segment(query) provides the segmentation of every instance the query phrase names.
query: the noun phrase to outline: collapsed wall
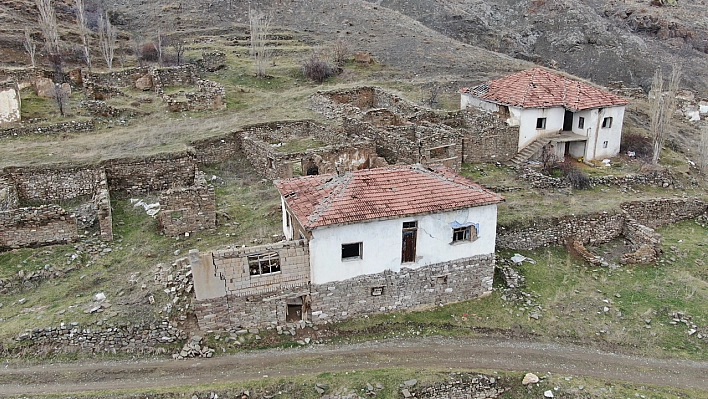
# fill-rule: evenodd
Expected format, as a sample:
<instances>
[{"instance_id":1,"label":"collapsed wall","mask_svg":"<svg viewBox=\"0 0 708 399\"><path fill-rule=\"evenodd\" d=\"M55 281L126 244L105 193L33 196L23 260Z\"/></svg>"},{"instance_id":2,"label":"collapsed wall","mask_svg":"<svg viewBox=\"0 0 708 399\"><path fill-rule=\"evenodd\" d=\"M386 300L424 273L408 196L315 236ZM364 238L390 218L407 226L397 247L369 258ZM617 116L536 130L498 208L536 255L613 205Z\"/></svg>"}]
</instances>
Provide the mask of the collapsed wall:
<instances>
[{"instance_id":1,"label":"collapsed wall","mask_svg":"<svg viewBox=\"0 0 708 399\"><path fill-rule=\"evenodd\" d=\"M121 192L130 195L138 195L165 190L179 186L187 187L193 184L197 165L190 153L180 152L182 153L168 153L142 157L113 159L102 162L101 166L106 170L110 192Z\"/></svg>"},{"instance_id":2,"label":"collapsed wall","mask_svg":"<svg viewBox=\"0 0 708 399\"><path fill-rule=\"evenodd\" d=\"M56 205L45 205L37 207L19 208L7 211L0 212L0 250L68 243L78 239L76 216Z\"/></svg>"},{"instance_id":3,"label":"collapsed wall","mask_svg":"<svg viewBox=\"0 0 708 399\"><path fill-rule=\"evenodd\" d=\"M157 215L158 229L164 234L172 237L204 230L212 230L216 228L216 200L213 186L207 184L203 173L198 172L194 185L187 187L180 187L161 192L159 199L161 210Z\"/></svg>"}]
</instances>

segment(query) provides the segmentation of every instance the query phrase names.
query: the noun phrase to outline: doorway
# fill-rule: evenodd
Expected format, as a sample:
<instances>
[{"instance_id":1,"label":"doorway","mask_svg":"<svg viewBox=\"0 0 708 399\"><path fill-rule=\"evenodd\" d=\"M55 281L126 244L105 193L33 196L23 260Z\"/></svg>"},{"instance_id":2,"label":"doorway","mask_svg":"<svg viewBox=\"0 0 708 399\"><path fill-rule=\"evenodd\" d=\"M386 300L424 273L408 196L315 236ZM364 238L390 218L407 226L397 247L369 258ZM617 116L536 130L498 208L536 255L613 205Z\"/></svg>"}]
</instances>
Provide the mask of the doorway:
<instances>
[{"instance_id":1,"label":"doorway","mask_svg":"<svg viewBox=\"0 0 708 399\"><path fill-rule=\"evenodd\" d=\"M573 112L566 110L564 115L563 130L564 131L572 131L573 125Z\"/></svg>"},{"instance_id":2,"label":"doorway","mask_svg":"<svg viewBox=\"0 0 708 399\"><path fill-rule=\"evenodd\" d=\"M417 221L403 223L402 240L402 263L415 262L416 254L417 228Z\"/></svg>"}]
</instances>

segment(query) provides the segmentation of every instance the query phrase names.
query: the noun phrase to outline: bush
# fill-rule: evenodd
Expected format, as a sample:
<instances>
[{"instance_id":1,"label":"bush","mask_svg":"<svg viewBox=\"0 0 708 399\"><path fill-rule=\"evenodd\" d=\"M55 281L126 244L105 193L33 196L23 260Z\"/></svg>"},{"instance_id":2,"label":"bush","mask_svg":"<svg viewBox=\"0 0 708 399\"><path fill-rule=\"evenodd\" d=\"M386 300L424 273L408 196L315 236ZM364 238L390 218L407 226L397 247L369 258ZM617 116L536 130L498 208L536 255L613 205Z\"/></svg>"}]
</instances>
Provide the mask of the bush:
<instances>
[{"instance_id":1,"label":"bush","mask_svg":"<svg viewBox=\"0 0 708 399\"><path fill-rule=\"evenodd\" d=\"M635 133L623 134L620 149L621 153L626 153L629 151L634 152L636 157L641 158L651 157L653 153L653 147L651 139Z\"/></svg>"},{"instance_id":2,"label":"bush","mask_svg":"<svg viewBox=\"0 0 708 399\"><path fill-rule=\"evenodd\" d=\"M149 62L157 62L159 58L158 52L156 48L154 43L150 42L142 44L141 53L141 60Z\"/></svg>"},{"instance_id":3,"label":"bush","mask_svg":"<svg viewBox=\"0 0 708 399\"><path fill-rule=\"evenodd\" d=\"M331 65L325 60L321 58L316 54L313 54L308 60L304 62L302 66L303 74L307 79L320 83L333 76L335 76L339 73L339 69Z\"/></svg>"},{"instance_id":4,"label":"bush","mask_svg":"<svg viewBox=\"0 0 708 399\"><path fill-rule=\"evenodd\" d=\"M589 177L579 169L571 162L564 162L560 163L557 163L557 168L562 172L563 178L565 181L569 182L574 189L586 189L591 187L591 182Z\"/></svg>"}]
</instances>

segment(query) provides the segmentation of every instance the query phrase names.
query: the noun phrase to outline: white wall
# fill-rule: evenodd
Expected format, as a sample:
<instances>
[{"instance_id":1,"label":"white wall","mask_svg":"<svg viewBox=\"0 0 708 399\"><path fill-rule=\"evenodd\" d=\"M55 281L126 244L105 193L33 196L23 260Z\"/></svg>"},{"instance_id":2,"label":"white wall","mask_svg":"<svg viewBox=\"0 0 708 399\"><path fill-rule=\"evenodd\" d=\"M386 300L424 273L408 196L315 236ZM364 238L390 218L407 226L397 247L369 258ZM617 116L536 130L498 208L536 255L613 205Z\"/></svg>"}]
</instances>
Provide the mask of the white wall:
<instances>
[{"instance_id":1,"label":"white wall","mask_svg":"<svg viewBox=\"0 0 708 399\"><path fill-rule=\"evenodd\" d=\"M401 270L402 240L402 222L418 221L416 253L416 262L402 264L404 267L411 268L483 254L494 253L495 247L497 208L495 204L450 212L433 214L421 216L337 226L331 226L314 229L309 243L310 249L311 280L313 284L321 284L332 281L340 281L365 274L379 273L388 270L396 272ZM478 237L476 241L451 244L453 231L449 224L454 221L479 223ZM341 244L363 242L362 258L353 260L341 260Z\"/></svg>"},{"instance_id":2,"label":"white wall","mask_svg":"<svg viewBox=\"0 0 708 399\"><path fill-rule=\"evenodd\" d=\"M467 93L461 93L461 103L460 107L463 109L470 107L492 112L497 112L499 109L498 105L494 103L486 101Z\"/></svg>"},{"instance_id":3,"label":"white wall","mask_svg":"<svg viewBox=\"0 0 708 399\"><path fill-rule=\"evenodd\" d=\"M520 121L520 126L518 150L521 150L540 137L556 133L562 130L565 112L564 107L555 107L551 108L529 108L521 110ZM546 118L546 125L545 129L536 129L537 118Z\"/></svg>"},{"instance_id":4,"label":"white wall","mask_svg":"<svg viewBox=\"0 0 708 399\"><path fill-rule=\"evenodd\" d=\"M20 120L20 96L17 90L10 88L0 89L0 124L8 123L18 121Z\"/></svg>"},{"instance_id":5,"label":"white wall","mask_svg":"<svg viewBox=\"0 0 708 399\"><path fill-rule=\"evenodd\" d=\"M282 223L283 233L285 237L285 240L293 240L294 235L294 231L292 223L293 218L291 215L291 222L289 227L287 221L288 215L288 211L287 211L284 198L281 195L281 219Z\"/></svg>"},{"instance_id":6,"label":"white wall","mask_svg":"<svg viewBox=\"0 0 708 399\"><path fill-rule=\"evenodd\" d=\"M625 106L615 106L613 107L598 109L597 121L594 127L598 133L589 142L586 156L586 160L610 158L618 155L620 150L622 130ZM602 128L602 120L607 117L613 117L612 126L609 128ZM607 141L607 148L603 147L604 141Z\"/></svg>"}]
</instances>

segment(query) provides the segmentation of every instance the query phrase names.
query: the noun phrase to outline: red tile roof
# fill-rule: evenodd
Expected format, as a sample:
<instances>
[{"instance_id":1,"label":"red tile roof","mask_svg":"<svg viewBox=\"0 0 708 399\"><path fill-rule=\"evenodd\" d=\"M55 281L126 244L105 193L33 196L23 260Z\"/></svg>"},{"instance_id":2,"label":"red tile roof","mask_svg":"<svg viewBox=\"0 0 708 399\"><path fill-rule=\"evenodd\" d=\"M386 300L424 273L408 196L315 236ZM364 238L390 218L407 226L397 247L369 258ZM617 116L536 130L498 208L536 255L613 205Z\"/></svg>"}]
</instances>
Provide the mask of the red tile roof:
<instances>
[{"instance_id":1,"label":"red tile roof","mask_svg":"<svg viewBox=\"0 0 708 399\"><path fill-rule=\"evenodd\" d=\"M482 84L473 88L464 88L459 91L482 99L506 105L524 108L541 108L561 106L574 111L618 105L625 105L629 102L623 98L585 83L573 80L540 68L536 68L514 74Z\"/></svg>"},{"instance_id":2,"label":"red tile roof","mask_svg":"<svg viewBox=\"0 0 708 399\"><path fill-rule=\"evenodd\" d=\"M502 202L504 198L463 177L444 167L432 169L419 165L387 167L354 171L341 176L333 175L321 175L293 178L279 181L275 184L291 211L307 230L328 225L352 223L376 219L398 217L468 208Z\"/></svg>"}]
</instances>

